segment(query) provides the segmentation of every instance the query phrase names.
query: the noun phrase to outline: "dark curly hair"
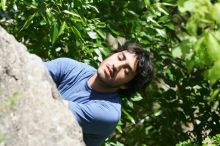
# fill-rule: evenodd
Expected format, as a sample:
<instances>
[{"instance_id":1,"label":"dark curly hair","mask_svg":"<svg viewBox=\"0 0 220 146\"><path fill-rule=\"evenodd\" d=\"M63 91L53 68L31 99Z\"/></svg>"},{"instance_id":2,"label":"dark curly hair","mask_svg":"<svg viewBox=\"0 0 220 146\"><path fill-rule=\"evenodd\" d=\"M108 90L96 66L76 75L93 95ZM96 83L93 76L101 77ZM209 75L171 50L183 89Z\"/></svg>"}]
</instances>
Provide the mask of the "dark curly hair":
<instances>
[{"instance_id":1,"label":"dark curly hair","mask_svg":"<svg viewBox=\"0 0 220 146\"><path fill-rule=\"evenodd\" d=\"M148 53L143 49L141 45L129 43L124 44L126 45L121 46L116 50L113 51L112 54L126 50L131 53L135 53L138 57L138 64L135 77L129 82L127 84L128 89L119 90L119 94L120 93L124 95L128 95L146 88L152 80L153 78L153 64Z\"/></svg>"}]
</instances>

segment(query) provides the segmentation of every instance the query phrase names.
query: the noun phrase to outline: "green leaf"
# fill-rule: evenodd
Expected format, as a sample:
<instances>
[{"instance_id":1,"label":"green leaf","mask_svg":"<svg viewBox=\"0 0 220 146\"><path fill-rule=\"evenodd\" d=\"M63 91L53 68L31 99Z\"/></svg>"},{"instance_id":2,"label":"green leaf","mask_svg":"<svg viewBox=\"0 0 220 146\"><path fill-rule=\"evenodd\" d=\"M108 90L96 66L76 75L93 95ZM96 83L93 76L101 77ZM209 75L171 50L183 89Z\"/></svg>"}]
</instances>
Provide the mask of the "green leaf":
<instances>
[{"instance_id":1,"label":"green leaf","mask_svg":"<svg viewBox=\"0 0 220 146\"><path fill-rule=\"evenodd\" d=\"M205 77L209 80L210 80L210 84L213 85L216 81L220 79L220 60L219 60L215 62L212 68L211 68L205 73Z\"/></svg>"},{"instance_id":2,"label":"green leaf","mask_svg":"<svg viewBox=\"0 0 220 146\"><path fill-rule=\"evenodd\" d=\"M116 128L119 132L119 133L123 133L121 126L118 125Z\"/></svg>"},{"instance_id":3,"label":"green leaf","mask_svg":"<svg viewBox=\"0 0 220 146\"><path fill-rule=\"evenodd\" d=\"M196 16L192 16L188 21L186 25L186 28L188 32L192 35L197 35L198 25L198 20Z\"/></svg>"},{"instance_id":4,"label":"green leaf","mask_svg":"<svg viewBox=\"0 0 220 146\"><path fill-rule=\"evenodd\" d=\"M155 117L159 116L163 113L162 112L161 110L155 110L153 114L154 114Z\"/></svg>"},{"instance_id":5,"label":"green leaf","mask_svg":"<svg viewBox=\"0 0 220 146\"><path fill-rule=\"evenodd\" d=\"M182 56L182 51L180 47L177 47L173 49L172 52L172 56L175 58L181 58Z\"/></svg>"},{"instance_id":6,"label":"green leaf","mask_svg":"<svg viewBox=\"0 0 220 146\"><path fill-rule=\"evenodd\" d=\"M134 119L129 113L124 110L122 110L123 112L132 123L135 124L135 120Z\"/></svg>"},{"instance_id":7,"label":"green leaf","mask_svg":"<svg viewBox=\"0 0 220 146\"><path fill-rule=\"evenodd\" d=\"M62 22L59 32L58 36L60 36L64 31L66 26L66 22L64 22L66 21Z\"/></svg>"},{"instance_id":8,"label":"green leaf","mask_svg":"<svg viewBox=\"0 0 220 146\"><path fill-rule=\"evenodd\" d=\"M98 14L99 12L99 11L96 7L89 4L86 4L86 7L91 8L93 8Z\"/></svg>"},{"instance_id":9,"label":"green leaf","mask_svg":"<svg viewBox=\"0 0 220 146\"><path fill-rule=\"evenodd\" d=\"M123 133L122 129L122 125L123 125L122 121L120 120L117 125L116 129L121 133Z\"/></svg>"},{"instance_id":10,"label":"green leaf","mask_svg":"<svg viewBox=\"0 0 220 146\"><path fill-rule=\"evenodd\" d=\"M195 60L193 59L191 60L186 60L186 61L187 67L186 65L188 72L191 72L195 64Z\"/></svg>"},{"instance_id":11,"label":"green leaf","mask_svg":"<svg viewBox=\"0 0 220 146\"><path fill-rule=\"evenodd\" d=\"M184 57L188 57L187 56L189 57L190 52L191 53L190 49L192 48L192 44L195 44L196 43L196 39L193 37L188 37L188 39L187 40L183 40L180 44L181 51Z\"/></svg>"},{"instance_id":12,"label":"green leaf","mask_svg":"<svg viewBox=\"0 0 220 146\"><path fill-rule=\"evenodd\" d=\"M146 127L145 130L146 135L149 135L150 130L154 127L150 125L151 126Z\"/></svg>"},{"instance_id":13,"label":"green leaf","mask_svg":"<svg viewBox=\"0 0 220 146\"><path fill-rule=\"evenodd\" d=\"M220 45L219 43L214 36L212 32L210 33L208 33L207 38L206 45L207 47L207 51L209 56L212 60L213 61L220 60Z\"/></svg>"},{"instance_id":14,"label":"green leaf","mask_svg":"<svg viewBox=\"0 0 220 146\"><path fill-rule=\"evenodd\" d=\"M220 3L216 3L216 5L215 3L211 10L210 14L211 16L216 22L220 23Z\"/></svg>"},{"instance_id":15,"label":"green leaf","mask_svg":"<svg viewBox=\"0 0 220 146\"><path fill-rule=\"evenodd\" d=\"M71 26L71 29L75 36L79 38L78 39L84 40L83 39L80 32L78 30L75 26Z\"/></svg>"},{"instance_id":16,"label":"green leaf","mask_svg":"<svg viewBox=\"0 0 220 146\"><path fill-rule=\"evenodd\" d=\"M104 56L108 56L111 52L111 50L107 48L105 48L99 47L99 51L100 50L103 55L104 53Z\"/></svg>"},{"instance_id":17,"label":"green leaf","mask_svg":"<svg viewBox=\"0 0 220 146\"><path fill-rule=\"evenodd\" d=\"M58 24L56 23L54 23L53 28L52 39L52 43L53 45L56 41L59 35L58 28Z\"/></svg>"},{"instance_id":18,"label":"green leaf","mask_svg":"<svg viewBox=\"0 0 220 146\"><path fill-rule=\"evenodd\" d=\"M188 0L189 1L183 0L178 0L178 7L180 12L182 12L191 11L189 12L193 11L196 5L196 2Z\"/></svg>"},{"instance_id":19,"label":"green leaf","mask_svg":"<svg viewBox=\"0 0 220 146\"><path fill-rule=\"evenodd\" d=\"M79 17L81 16L76 13L72 12L71 12L67 10L64 10L63 12L70 15L77 17L81 18Z\"/></svg>"},{"instance_id":20,"label":"green leaf","mask_svg":"<svg viewBox=\"0 0 220 146\"><path fill-rule=\"evenodd\" d=\"M210 96L209 101L215 101L217 99L220 92L220 88L215 89L213 92L212 92Z\"/></svg>"},{"instance_id":21,"label":"green leaf","mask_svg":"<svg viewBox=\"0 0 220 146\"><path fill-rule=\"evenodd\" d=\"M206 37L206 35L204 35L200 37L196 43L195 42L194 48L196 55L196 56L194 60L195 61L194 63L199 66L209 65L211 62L207 52L206 44L205 43L207 42Z\"/></svg>"},{"instance_id":22,"label":"green leaf","mask_svg":"<svg viewBox=\"0 0 220 146\"><path fill-rule=\"evenodd\" d=\"M131 14L131 15L138 16L135 12L131 10L127 10L127 12Z\"/></svg>"},{"instance_id":23,"label":"green leaf","mask_svg":"<svg viewBox=\"0 0 220 146\"><path fill-rule=\"evenodd\" d=\"M102 39L106 39L106 35L100 30L98 29L96 30L95 30L99 35L100 37L101 35Z\"/></svg>"},{"instance_id":24,"label":"green leaf","mask_svg":"<svg viewBox=\"0 0 220 146\"><path fill-rule=\"evenodd\" d=\"M158 35L159 35L164 38L167 38L166 30L164 29L160 29L156 28L155 30L157 31Z\"/></svg>"},{"instance_id":25,"label":"green leaf","mask_svg":"<svg viewBox=\"0 0 220 146\"><path fill-rule=\"evenodd\" d=\"M36 14L37 14L37 12L35 13L30 16L29 16L27 20L23 26L20 30L21 31L27 28L28 28Z\"/></svg>"},{"instance_id":26,"label":"green leaf","mask_svg":"<svg viewBox=\"0 0 220 146\"><path fill-rule=\"evenodd\" d=\"M108 27L111 31L111 32L117 36L121 33L117 31L116 30L109 26Z\"/></svg>"},{"instance_id":27,"label":"green leaf","mask_svg":"<svg viewBox=\"0 0 220 146\"><path fill-rule=\"evenodd\" d=\"M200 50L204 47L202 46L205 39L205 36L203 36L199 38L194 47L195 52L198 53L200 51L202 51Z\"/></svg>"},{"instance_id":28,"label":"green leaf","mask_svg":"<svg viewBox=\"0 0 220 146\"><path fill-rule=\"evenodd\" d=\"M169 13L160 6L162 5L156 5L159 7L157 7L159 11L165 14L165 15L169 15Z\"/></svg>"},{"instance_id":29,"label":"green leaf","mask_svg":"<svg viewBox=\"0 0 220 146\"><path fill-rule=\"evenodd\" d=\"M94 56L94 60L98 60L98 62L102 62L103 60L101 52L99 49L94 49L94 52L97 54Z\"/></svg>"},{"instance_id":30,"label":"green leaf","mask_svg":"<svg viewBox=\"0 0 220 146\"><path fill-rule=\"evenodd\" d=\"M218 42L219 44L220 42L220 31L215 31L213 34L216 39Z\"/></svg>"},{"instance_id":31,"label":"green leaf","mask_svg":"<svg viewBox=\"0 0 220 146\"><path fill-rule=\"evenodd\" d=\"M139 101L143 99L143 98L140 93L136 93L138 94L134 94L136 95L132 97L131 100L134 101Z\"/></svg>"},{"instance_id":32,"label":"green leaf","mask_svg":"<svg viewBox=\"0 0 220 146\"><path fill-rule=\"evenodd\" d=\"M127 104L132 110L134 107L134 106L133 102L132 102L128 100L127 103Z\"/></svg>"},{"instance_id":33,"label":"green leaf","mask_svg":"<svg viewBox=\"0 0 220 146\"><path fill-rule=\"evenodd\" d=\"M6 1L8 0L1 0L1 6L3 11L7 10L6 9Z\"/></svg>"},{"instance_id":34,"label":"green leaf","mask_svg":"<svg viewBox=\"0 0 220 146\"><path fill-rule=\"evenodd\" d=\"M144 0L144 2L147 9L148 6L149 8L151 4L150 0Z\"/></svg>"},{"instance_id":35,"label":"green leaf","mask_svg":"<svg viewBox=\"0 0 220 146\"><path fill-rule=\"evenodd\" d=\"M96 39L97 37L97 33L93 31L91 31L87 32L87 33L91 39Z\"/></svg>"}]
</instances>

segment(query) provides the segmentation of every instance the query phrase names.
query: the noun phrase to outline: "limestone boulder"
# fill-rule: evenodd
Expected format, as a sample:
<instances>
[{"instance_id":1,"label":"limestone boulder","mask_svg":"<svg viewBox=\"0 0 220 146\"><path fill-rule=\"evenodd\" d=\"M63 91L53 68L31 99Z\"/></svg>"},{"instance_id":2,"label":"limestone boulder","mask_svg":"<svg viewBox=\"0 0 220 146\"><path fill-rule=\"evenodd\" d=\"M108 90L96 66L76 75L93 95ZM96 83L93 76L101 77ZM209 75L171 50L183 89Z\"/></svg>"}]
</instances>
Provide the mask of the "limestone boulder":
<instances>
[{"instance_id":1,"label":"limestone boulder","mask_svg":"<svg viewBox=\"0 0 220 146\"><path fill-rule=\"evenodd\" d=\"M84 146L82 135L82 131L71 112L64 105L55 86L41 60L38 56L28 53L26 47L22 44L16 41L14 37L6 32L1 26L0 29L0 146Z\"/></svg>"}]
</instances>

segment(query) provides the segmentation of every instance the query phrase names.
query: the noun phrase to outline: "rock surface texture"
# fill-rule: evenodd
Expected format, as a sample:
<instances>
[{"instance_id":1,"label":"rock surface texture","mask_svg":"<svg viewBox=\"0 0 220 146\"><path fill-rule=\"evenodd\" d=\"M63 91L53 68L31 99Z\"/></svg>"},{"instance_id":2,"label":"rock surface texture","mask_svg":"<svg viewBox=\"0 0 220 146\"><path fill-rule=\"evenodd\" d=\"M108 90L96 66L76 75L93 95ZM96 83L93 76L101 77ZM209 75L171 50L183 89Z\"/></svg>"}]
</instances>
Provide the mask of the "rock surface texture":
<instances>
[{"instance_id":1,"label":"rock surface texture","mask_svg":"<svg viewBox=\"0 0 220 146\"><path fill-rule=\"evenodd\" d=\"M48 74L47 70L44 66L41 59L35 55L28 53L25 46L17 42L13 36L8 34L1 26L0 29L0 146L84 146L81 129L70 111L66 108L61 100L57 99L59 96L58 91L54 88L54 84Z\"/></svg>"}]
</instances>

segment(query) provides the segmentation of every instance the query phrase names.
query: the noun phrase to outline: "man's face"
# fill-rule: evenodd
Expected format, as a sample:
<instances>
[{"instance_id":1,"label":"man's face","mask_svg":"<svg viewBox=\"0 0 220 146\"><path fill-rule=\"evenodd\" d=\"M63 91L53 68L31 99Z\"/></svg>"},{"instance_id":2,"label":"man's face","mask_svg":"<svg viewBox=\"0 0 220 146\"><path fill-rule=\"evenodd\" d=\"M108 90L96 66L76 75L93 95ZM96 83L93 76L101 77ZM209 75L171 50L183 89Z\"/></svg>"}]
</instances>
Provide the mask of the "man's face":
<instances>
[{"instance_id":1,"label":"man's face","mask_svg":"<svg viewBox=\"0 0 220 146\"><path fill-rule=\"evenodd\" d=\"M124 88L126 84L134 78L136 74L136 71L138 62L137 57L135 53L128 52L126 49L125 51L119 52L112 55L105 59L100 65L97 71L97 76L98 78L101 82L103 86L103 87L112 88Z\"/></svg>"}]
</instances>

